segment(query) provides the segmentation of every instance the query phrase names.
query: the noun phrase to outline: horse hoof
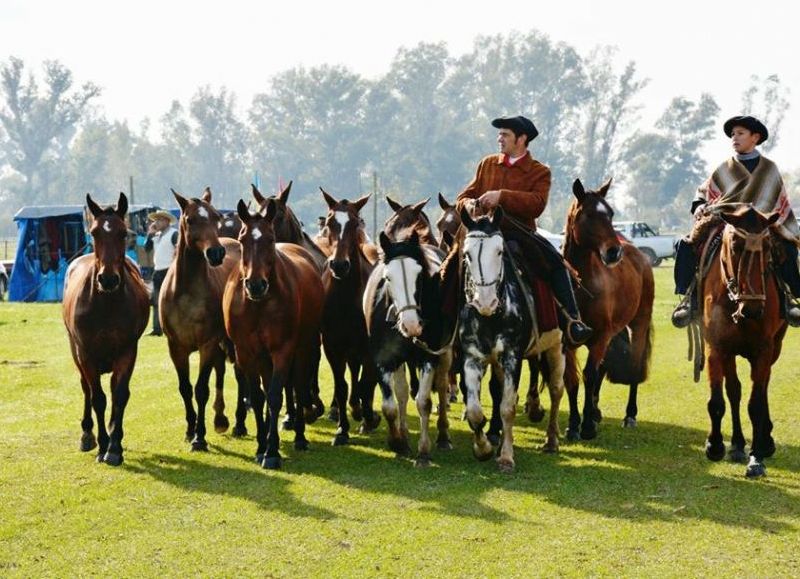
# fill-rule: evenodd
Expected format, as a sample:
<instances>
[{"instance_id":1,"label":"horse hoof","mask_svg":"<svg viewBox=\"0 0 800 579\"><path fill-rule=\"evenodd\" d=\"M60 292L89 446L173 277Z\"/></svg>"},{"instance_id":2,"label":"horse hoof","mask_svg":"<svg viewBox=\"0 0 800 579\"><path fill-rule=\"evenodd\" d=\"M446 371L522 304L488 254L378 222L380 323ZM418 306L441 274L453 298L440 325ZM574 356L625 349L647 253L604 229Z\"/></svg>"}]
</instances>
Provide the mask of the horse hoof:
<instances>
[{"instance_id":1,"label":"horse hoof","mask_svg":"<svg viewBox=\"0 0 800 579\"><path fill-rule=\"evenodd\" d=\"M295 450L300 451L307 451L309 448L309 444L308 440L304 439L299 439L294 441L294 446Z\"/></svg>"},{"instance_id":2,"label":"horse hoof","mask_svg":"<svg viewBox=\"0 0 800 579\"><path fill-rule=\"evenodd\" d=\"M763 455L765 459L766 458L770 458L775 454L776 448L775 444L774 439L770 436L766 444L766 449Z\"/></svg>"},{"instance_id":3,"label":"horse hoof","mask_svg":"<svg viewBox=\"0 0 800 579\"><path fill-rule=\"evenodd\" d=\"M266 457L263 459L262 466L264 469L271 470L276 470L281 468L281 459L278 455L278 457Z\"/></svg>"},{"instance_id":4,"label":"horse hoof","mask_svg":"<svg viewBox=\"0 0 800 579\"><path fill-rule=\"evenodd\" d=\"M190 443L194 440L195 436L195 432L196 431L192 430L191 431L187 430L185 436L185 442L190 442Z\"/></svg>"},{"instance_id":5,"label":"horse hoof","mask_svg":"<svg viewBox=\"0 0 800 579\"><path fill-rule=\"evenodd\" d=\"M337 433L334 437L332 442L332 446L343 446L349 444L349 435L346 433Z\"/></svg>"},{"instance_id":6,"label":"horse hoof","mask_svg":"<svg viewBox=\"0 0 800 579\"><path fill-rule=\"evenodd\" d=\"M597 437L597 431L596 427L592 426L593 427L585 427L581 428L580 434L580 438L584 440L591 440Z\"/></svg>"},{"instance_id":7,"label":"horse hoof","mask_svg":"<svg viewBox=\"0 0 800 579\"><path fill-rule=\"evenodd\" d=\"M81 437L79 447L81 452L87 452L97 447L96 437L90 432L84 432Z\"/></svg>"},{"instance_id":8,"label":"horse hoof","mask_svg":"<svg viewBox=\"0 0 800 579\"><path fill-rule=\"evenodd\" d=\"M499 446L501 441L501 437L499 433L487 433L486 436L489 442L492 446Z\"/></svg>"},{"instance_id":9,"label":"horse hoof","mask_svg":"<svg viewBox=\"0 0 800 579\"><path fill-rule=\"evenodd\" d=\"M215 432L220 433L224 433L229 429L230 425L229 421L227 417L223 415L224 416L218 416L214 418L214 424Z\"/></svg>"},{"instance_id":10,"label":"horse hoof","mask_svg":"<svg viewBox=\"0 0 800 579\"><path fill-rule=\"evenodd\" d=\"M748 455L743 451L745 450L732 447L728 452L728 457L731 462L744 464L747 463Z\"/></svg>"},{"instance_id":11,"label":"horse hoof","mask_svg":"<svg viewBox=\"0 0 800 579\"><path fill-rule=\"evenodd\" d=\"M327 416L328 420L332 421L333 422L338 422L339 418L339 412L337 407L331 407L329 412Z\"/></svg>"},{"instance_id":12,"label":"horse hoof","mask_svg":"<svg viewBox=\"0 0 800 579\"><path fill-rule=\"evenodd\" d=\"M365 419L363 423L359 427L359 434L369 434L375 431L378 427L381 421L381 415L373 412L373 420L371 421Z\"/></svg>"},{"instance_id":13,"label":"horse hoof","mask_svg":"<svg viewBox=\"0 0 800 579\"><path fill-rule=\"evenodd\" d=\"M235 425L231 433L233 437L238 438L245 437L248 433L247 428L243 425Z\"/></svg>"},{"instance_id":14,"label":"horse hoof","mask_svg":"<svg viewBox=\"0 0 800 579\"><path fill-rule=\"evenodd\" d=\"M293 431L295 423L293 419L287 416L288 417L285 417L281 424L281 427L283 431Z\"/></svg>"},{"instance_id":15,"label":"horse hoof","mask_svg":"<svg viewBox=\"0 0 800 579\"><path fill-rule=\"evenodd\" d=\"M208 445L206 441L202 440L196 439L191 442L191 446L190 450L193 452L204 452L208 451Z\"/></svg>"},{"instance_id":16,"label":"horse hoof","mask_svg":"<svg viewBox=\"0 0 800 579\"><path fill-rule=\"evenodd\" d=\"M448 439L445 439L441 440L437 440L437 448L440 450L452 450L453 446L450 440Z\"/></svg>"},{"instance_id":17,"label":"horse hoof","mask_svg":"<svg viewBox=\"0 0 800 579\"><path fill-rule=\"evenodd\" d=\"M361 405L351 406L351 413L352 417L355 422L359 422L363 420L363 410Z\"/></svg>"},{"instance_id":18,"label":"horse hoof","mask_svg":"<svg viewBox=\"0 0 800 579\"><path fill-rule=\"evenodd\" d=\"M499 471L503 474L512 474L515 469L515 465L513 461L506 459L498 459L497 463Z\"/></svg>"},{"instance_id":19,"label":"horse hoof","mask_svg":"<svg viewBox=\"0 0 800 579\"><path fill-rule=\"evenodd\" d=\"M762 477L766 475L766 468L764 464L753 457L751 457L746 472L746 477L750 479L758 478Z\"/></svg>"},{"instance_id":20,"label":"horse hoof","mask_svg":"<svg viewBox=\"0 0 800 579\"><path fill-rule=\"evenodd\" d=\"M595 422L598 423L602 422L603 416L601 411L599 408L595 408L593 415L594 419Z\"/></svg>"},{"instance_id":21,"label":"horse hoof","mask_svg":"<svg viewBox=\"0 0 800 579\"><path fill-rule=\"evenodd\" d=\"M430 455L426 454L420 454L415 461L415 467L420 468L425 468L430 467L431 463L431 459Z\"/></svg>"},{"instance_id":22,"label":"horse hoof","mask_svg":"<svg viewBox=\"0 0 800 579\"><path fill-rule=\"evenodd\" d=\"M715 445L707 440L705 452L708 459L715 462L722 460L724 458L726 449L724 444Z\"/></svg>"},{"instance_id":23,"label":"horse hoof","mask_svg":"<svg viewBox=\"0 0 800 579\"><path fill-rule=\"evenodd\" d=\"M527 415L530 421L534 423L539 423L543 420L545 416L545 412L543 408L538 407L531 410L527 411Z\"/></svg>"},{"instance_id":24,"label":"horse hoof","mask_svg":"<svg viewBox=\"0 0 800 579\"><path fill-rule=\"evenodd\" d=\"M546 442L541 448L542 452L548 454L556 454L559 450L558 443L554 443Z\"/></svg>"},{"instance_id":25,"label":"horse hoof","mask_svg":"<svg viewBox=\"0 0 800 579\"><path fill-rule=\"evenodd\" d=\"M102 451L101 451L96 455L95 459L97 463L102 463L105 461L105 457L106 453Z\"/></svg>"},{"instance_id":26,"label":"horse hoof","mask_svg":"<svg viewBox=\"0 0 800 579\"><path fill-rule=\"evenodd\" d=\"M322 401L318 399L318 400L314 402L314 406L317 418L319 418L323 416L325 412L325 406L323 402L322 404Z\"/></svg>"},{"instance_id":27,"label":"horse hoof","mask_svg":"<svg viewBox=\"0 0 800 579\"><path fill-rule=\"evenodd\" d=\"M406 438L392 439L391 437L388 442L389 448L397 454L403 456L408 456L411 451L410 446Z\"/></svg>"},{"instance_id":28,"label":"horse hoof","mask_svg":"<svg viewBox=\"0 0 800 579\"><path fill-rule=\"evenodd\" d=\"M255 462L260 465L263 464L265 457L265 453L257 453L254 458Z\"/></svg>"},{"instance_id":29,"label":"horse hoof","mask_svg":"<svg viewBox=\"0 0 800 579\"><path fill-rule=\"evenodd\" d=\"M637 421L635 418L626 416L623 420L622 424L623 428L636 428L637 426Z\"/></svg>"},{"instance_id":30,"label":"horse hoof","mask_svg":"<svg viewBox=\"0 0 800 579\"><path fill-rule=\"evenodd\" d=\"M123 458L121 454L106 452L102 462L111 466L120 466L123 462Z\"/></svg>"},{"instance_id":31,"label":"horse hoof","mask_svg":"<svg viewBox=\"0 0 800 579\"><path fill-rule=\"evenodd\" d=\"M487 461L493 457L494 453L491 445L487 445L488 449L481 450L477 444L473 444L473 454L476 459L481 462Z\"/></svg>"},{"instance_id":32,"label":"horse hoof","mask_svg":"<svg viewBox=\"0 0 800 579\"><path fill-rule=\"evenodd\" d=\"M577 428L568 428L565 434L567 440L573 442L581 440L581 436Z\"/></svg>"}]
</instances>

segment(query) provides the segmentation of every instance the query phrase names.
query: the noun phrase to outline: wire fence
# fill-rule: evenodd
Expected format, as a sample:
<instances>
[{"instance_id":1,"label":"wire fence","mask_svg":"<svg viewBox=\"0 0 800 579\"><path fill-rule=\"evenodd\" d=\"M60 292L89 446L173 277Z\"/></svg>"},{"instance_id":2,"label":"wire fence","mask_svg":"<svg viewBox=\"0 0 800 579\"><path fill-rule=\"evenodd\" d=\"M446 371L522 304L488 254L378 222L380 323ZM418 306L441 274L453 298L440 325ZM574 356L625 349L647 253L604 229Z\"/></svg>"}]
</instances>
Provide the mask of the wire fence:
<instances>
[{"instance_id":1,"label":"wire fence","mask_svg":"<svg viewBox=\"0 0 800 579\"><path fill-rule=\"evenodd\" d=\"M0 238L0 260L6 261L7 260L13 260L15 257L17 245L17 238Z\"/></svg>"}]
</instances>

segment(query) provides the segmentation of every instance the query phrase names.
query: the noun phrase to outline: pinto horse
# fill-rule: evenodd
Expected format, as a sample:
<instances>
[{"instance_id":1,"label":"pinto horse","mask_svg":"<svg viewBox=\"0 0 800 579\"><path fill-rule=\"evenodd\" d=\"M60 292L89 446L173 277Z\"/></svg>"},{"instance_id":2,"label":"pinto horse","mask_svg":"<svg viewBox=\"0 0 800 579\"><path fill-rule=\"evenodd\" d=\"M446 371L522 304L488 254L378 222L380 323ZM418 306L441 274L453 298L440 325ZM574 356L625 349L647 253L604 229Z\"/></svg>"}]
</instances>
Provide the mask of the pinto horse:
<instances>
[{"instance_id":1,"label":"pinto horse","mask_svg":"<svg viewBox=\"0 0 800 579\"><path fill-rule=\"evenodd\" d=\"M334 248L321 277L325 291L325 302L322 321L322 342L326 357L330 365L334 380L336 408L345 409L348 401L348 384L345 378L346 368L350 370L351 382L349 402L354 420L365 419L360 431L371 432L376 428L381 417L372 410L372 403L376 381L374 364L369 353L367 328L362 305L364 290L374 266L365 255L363 248L364 237L361 218L359 212L369 200L369 194L351 203L347 199L337 200L321 189L329 210L325 223L325 228L330 246ZM337 414L338 428L332 444L339 446L349 442L349 423L346 412L340 410Z\"/></svg>"},{"instance_id":2,"label":"pinto horse","mask_svg":"<svg viewBox=\"0 0 800 579\"><path fill-rule=\"evenodd\" d=\"M147 325L149 313L148 292L135 265L125 257L127 230L125 220L128 204L126 196L121 193L116 208L101 209L87 193L86 202L93 218L90 228L94 247L93 253L80 256L70 266L67 273L63 301L63 319L68 333L72 357L79 371L84 397L84 409L81 427L80 451L87 452L99 445L97 460L116 467L123 462L123 416L130 395L129 384L136 361L138 341ZM112 402L108 432L105 423L106 396L101 387L101 374L112 373L110 389ZM92 408L95 412L98 425L98 437L93 434Z\"/></svg>"},{"instance_id":3,"label":"pinto horse","mask_svg":"<svg viewBox=\"0 0 800 579\"><path fill-rule=\"evenodd\" d=\"M466 230L463 245L464 261L463 278L465 301L459 315L459 336L463 359L463 375L466 388L466 417L474 433L473 454L480 460L488 460L493 454L492 444L483 431L486 420L480 404L480 386L488 365L492 365L493 379L502 385L501 398L499 409L502 420L502 439L497 463L501 472L512 472L515 467L512 430L516 412L517 393L523 359L545 355L546 379L551 399L550 417L544 451L555 452L559 449L558 409L563 395L565 359L562 344L562 333L559 328L539 333L535 322L533 303L525 295L531 293L521 279L506 249L500 226L504 213L502 207L496 207L493 216L473 220L465 207L459 215Z\"/></svg>"},{"instance_id":4,"label":"pinto horse","mask_svg":"<svg viewBox=\"0 0 800 579\"><path fill-rule=\"evenodd\" d=\"M564 257L578 272L583 288L575 291L582 319L595 331L586 345L589 353L583 373L585 395L582 424L577 400L578 390L575 351L569 349L565 377L570 406L568 439L593 439L597 434L595 421L602 417L598 407L600 387L606 374L613 383L629 384L629 395L623 426L632 427L636 426L638 384L646 379L651 349L654 290L653 273L648 259L632 244L620 242L612 225L613 211L605 198L611 183L610 179L596 191L586 191L578 178L573 185L574 199L567 212Z\"/></svg>"},{"instance_id":5,"label":"pinto horse","mask_svg":"<svg viewBox=\"0 0 800 579\"><path fill-rule=\"evenodd\" d=\"M225 432L230 424L224 413L225 406L223 393L226 353L226 336L222 312L222 296L228 276L236 269L240 256L239 244L234 239L218 237L219 214L211 204L211 192L207 188L201 198L187 199L173 190L173 194L181 209L177 253L164 279L159 302L161 324L168 341L169 353L179 379L179 391L184 403L187 427L186 436L194 452L208 450L206 439L205 410L209 397L209 381L212 368L216 376L216 386L214 427L217 432ZM246 414L245 400L248 387L241 372L234 366L238 387L236 422L233 433L236 437L246 434L245 420ZM200 351L199 374L194 389L190 380L189 356L196 351ZM197 405L196 412L192 400L193 389Z\"/></svg>"},{"instance_id":6,"label":"pinto horse","mask_svg":"<svg viewBox=\"0 0 800 579\"><path fill-rule=\"evenodd\" d=\"M752 424L752 445L746 475L749 479L766 475L764 459L772 456L775 451L768 401L768 388L772 366L780 356L783 340L788 326L781 314L780 292L771 265L772 242L769 228L780 218L778 213L765 216L750 206L744 206L733 212L719 215L726 223L723 233L719 259L714 259L702 286L703 317L702 321L708 364L708 375L711 393L708 405L711 427L706 444L706 456L713 461L722 460L726 451L721 431L721 422L725 412L725 403L722 391L723 378L731 409L733 428L730 456L736 462L746 462L745 443L739 413L742 387L736 370L736 355L741 356L750 361L752 388L747 410Z\"/></svg>"},{"instance_id":7,"label":"pinto horse","mask_svg":"<svg viewBox=\"0 0 800 579\"><path fill-rule=\"evenodd\" d=\"M413 364L421 370L416 403L420 418L420 433L416 466L427 467L431 460L431 443L429 435L429 424L432 407L431 392L434 387L439 395L437 448L451 449L447 413L447 375L452 357L450 339L452 333L442 315L439 269L444 255L434 246L422 246L415 230L408 240L393 242L384 231L380 235L380 244L383 252L382 261L372 270L364 296L363 304L369 335L369 348L375 364L383 399L382 409L389 428L388 444L390 449L400 454L408 454L410 450L408 439L407 410L409 391L404 364Z\"/></svg>"},{"instance_id":8,"label":"pinto horse","mask_svg":"<svg viewBox=\"0 0 800 579\"><path fill-rule=\"evenodd\" d=\"M291 243L277 243L273 223L278 208L275 200L268 200L262 213L250 214L244 202L240 200L237 209L243 225L239 240L243 252L239 270L233 272L226 285L223 307L226 328L234 344L237 358L251 385L252 405L256 421L257 461L266 469L280 469L278 416L281 410L284 386L291 388L303 411L297 413L294 422L295 437L294 445L297 450L307 450L308 442L305 436L305 421L312 422L317 418L317 409L313 407L311 386L318 373L320 358L320 332L324 298L324 292L320 275L312 255L302 247ZM265 426L265 394L267 405L268 426Z\"/></svg>"}]
</instances>

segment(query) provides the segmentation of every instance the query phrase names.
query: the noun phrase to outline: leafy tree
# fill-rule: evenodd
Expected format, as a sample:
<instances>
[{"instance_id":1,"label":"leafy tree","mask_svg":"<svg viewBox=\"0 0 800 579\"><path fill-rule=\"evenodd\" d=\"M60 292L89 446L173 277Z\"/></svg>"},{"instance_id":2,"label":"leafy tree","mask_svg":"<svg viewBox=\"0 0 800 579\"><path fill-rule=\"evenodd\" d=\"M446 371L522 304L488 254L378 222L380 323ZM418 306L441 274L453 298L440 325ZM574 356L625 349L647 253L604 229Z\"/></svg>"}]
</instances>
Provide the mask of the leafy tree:
<instances>
[{"instance_id":1,"label":"leafy tree","mask_svg":"<svg viewBox=\"0 0 800 579\"><path fill-rule=\"evenodd\" d=\"M781 127L786 112L790 107L789 95L791 91L786 87L782 86L779 76L775 74L771 74L762 79L757 75L751 75L751 85L742 93L742 106L743 114L751 114L758 117L767 127L769 131L769 139L760 147L764 152L768 152L778 145Z\"/></svg>"}]
</instances>

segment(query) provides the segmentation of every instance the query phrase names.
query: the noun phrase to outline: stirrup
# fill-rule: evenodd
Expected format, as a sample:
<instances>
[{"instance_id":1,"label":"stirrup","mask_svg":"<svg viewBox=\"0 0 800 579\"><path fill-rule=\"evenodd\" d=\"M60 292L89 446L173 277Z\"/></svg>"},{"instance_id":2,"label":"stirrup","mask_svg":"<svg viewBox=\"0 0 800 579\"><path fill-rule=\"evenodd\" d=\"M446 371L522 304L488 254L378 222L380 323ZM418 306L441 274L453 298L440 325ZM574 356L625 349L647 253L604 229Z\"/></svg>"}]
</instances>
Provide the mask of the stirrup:
<instances>
[{"instance_id":1,"label":"stirrup","mask_svg":"<svg viewBox=\"0 0 800 579\"><path fill-rule=\"evenodd\" d=\"M792 327L800 327L800 305L794 300L789 299L786 307L785 316L787 323Z\"/></svg>"},{"instance_id":2,"label":"stirrup","mask_svg":"<svg viewBox=\"0 0 800 579\"><path fill-rule=\"evenodd\" d=\"M567 323L564 335L567 342L570 346L580 346L590 339L593 333L593 329L588 326L578 319L567 318Z\"/></svg>"},{"instance_id":3,"label":"stirrup","mask_svg":"<svg viewBox=\"0 0 800 579\"><path fill-rule=\"evenodd\" d=\"M696 315L696 311L692 303L692 293L688 292L675 308L672 313L671 320L673 326L680 329L688 327L691 322Z\"/></svg>"}]
</instances>

